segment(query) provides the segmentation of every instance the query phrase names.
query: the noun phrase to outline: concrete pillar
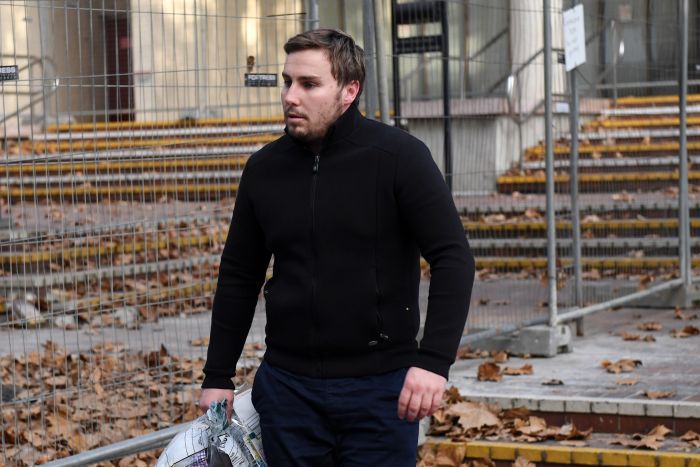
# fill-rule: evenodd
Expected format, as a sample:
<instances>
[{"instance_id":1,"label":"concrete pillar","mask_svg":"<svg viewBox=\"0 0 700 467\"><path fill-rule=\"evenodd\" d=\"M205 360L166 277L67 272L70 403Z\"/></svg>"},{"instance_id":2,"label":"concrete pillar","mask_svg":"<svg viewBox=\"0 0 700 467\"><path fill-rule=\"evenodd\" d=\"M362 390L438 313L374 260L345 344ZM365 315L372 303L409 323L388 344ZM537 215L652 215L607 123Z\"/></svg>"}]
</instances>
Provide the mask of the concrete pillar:
<instances>
[{"instance_id":1,"label":"concrete pillar","mask_svg":"<svg viewBox=\"0 0 700 467\"><path fill-rule=\"evenodd\" d=\"M517 2L512 2L510 12L510 43L512 58L511 70L516 78L513 96L513 107L516 114L526 115L543 102L544 96L544 90L542 84L544 80L543 55L539 55L528 65L522 66L543 48L542 2L538 0L522 0ZM563 5L563 0L551 0L552 14L552 48L563 48L561 9ZM553 93L563 93L566 88L566 77L564 68L554 60L552 73Z\"/></svg>"}]
</instances>

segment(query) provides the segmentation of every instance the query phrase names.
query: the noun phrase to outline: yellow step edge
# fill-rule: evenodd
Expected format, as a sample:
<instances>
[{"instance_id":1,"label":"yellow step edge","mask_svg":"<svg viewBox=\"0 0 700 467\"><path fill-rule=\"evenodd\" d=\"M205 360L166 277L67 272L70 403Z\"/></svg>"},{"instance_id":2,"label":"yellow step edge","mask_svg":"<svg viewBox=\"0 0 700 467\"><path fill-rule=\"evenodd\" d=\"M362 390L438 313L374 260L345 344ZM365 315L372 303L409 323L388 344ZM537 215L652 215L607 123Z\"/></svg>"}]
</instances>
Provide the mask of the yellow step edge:
<instances>
[{"instance_id":1,"label":"yellow step edge","mask_svg":"<svg viewBox=\"0 0 700 467\"><path fill-rule=\"evenodd\" d=\"M637 172L635 173L591 173L579 174L579 183L638 182L663 181L678 181L679 177L678 172ZM543 174L539 175L504 175L497 178L497 185L526 184L541 184L546 182L546 176ZM554 176L555 183L564 183L570 181L570 176L567 174L559 174ZM700 180L700 171L688 171L688 180Z\"/></svg>"},{"instance_id":2,"label":"yellow step edge","mask_svg":"<svg viewBox=\"0 0 700 467\"><path fill-rule=\"evenodd\" d=\"M585 230L607 230L642 229L646 230L668 228L666 229L678 228L678 219L643 220L631 219L622 219L620 220L604 220L596 222L587 221L581 222L581 228ZM482 222L468 221L463 221L463 227L468 231L484 232L485 231L515 231L546 230L546 223L543 221L527 222L509 222L497 224L491 224ZM559 230L571 229L572 225L570 221L556 221L555 226ZM690 222L691 228L700 228L700 219L692 219Z\"/></svg>"},{"instance_id":3,"label":"yellow step edge","mask_svg":"<svg viewBox=\"0 0 700 467\"><path fill-rule=\"evenodd\" d=\"M74 161L60 162L26 163L0 167L0 176L7 176L24 174L33 175L48 173L71 173L80 172L85 173L105 171L166 169L187 169L224 167L229 168L242 168L249 156L215 157L216 158L192 156L191 158L174 158L155 160L117 161L112 160L108 161L86 162Z\"/></svg>"},{"instance_id":4,"label":"yellow step edge","mask_svg":"<svg viewBox=\"0 0 700 467\"><path fill-rule=\"evenodd\" d=\"M486 458L503 461L514 461L520 456L534 462L541 462L545 464L583 465L637 467L649 467L653 466L664 467L691 467L700 462L700 454L662 451L646 451L589 447L571 447L558 445L536 444L490 441L465 441L457 442L427 438L426 445L438 448L442 445L457 446L464 446L467 459L482 459Z\"/></svg>"},{"instance_id":5,"label":"yellow step edge","mask_svg":"<svg viewBox=\"0 0 700 467\"><path fill-rule=\"evenodd\" d=\"M642 118L636 117L634 118L602 118L598 120L594 120L583 125L587 130L598 128L611 129L664 127L677 126L681 123L678 117L648 117ZM688 116L685 123L690 126L700 125L700 117L694 116Z\"/></svg>"},{"instance_id":6,"label":"yellow step edge","mask_svg":"<svg viewBox=\"0 0 700 467\"><path fill-rule=\"evenodd\" d=\"M279 138L280 134L263 134L261 135L208 138L175 138L153 139L130 139L96 140L82 139L74 141L44 142L32 142L32 150L36 153L40 154L47 153L57 153L71 151L83 151L117 149L156 147L166 147L183 145L190 146L212 146L254 144L266 144Z\"/></svg>"},{"instance_id":7,"label":"yellow step edge","mask_svg":"<svg viewBox=\"0 0 700 467\"><path fill-rule=\"evenodd\" d=\"M0 186L0 195L4 197L8 196L13 199L27 199L59 196L68 197L95 196L128 195L154 195L202 193L226 193L231 196L238 190L238 183L230 184L184 184L178 185L167 184L163 185L148 185L138 186L134 185L122 186L100 186L96 187L90 186L58 187L14 188L9 189L4 186Z\"/></svg>"},{"instance_id":8,"label":"yellow step edge","mask_svg":"<svg viewBox=\"0 0 700 467\"><path fill-rule=\"evenodd\" d=\"M115 293L105 298L104 295L95 297L91 297L77 300L75 307L78 310L89 307L93 308L108 305L112 303L134 303L136 300L145 298L149 300L160 300L172 298L184 298L198 293L214 291L217 283L217 279L209 279L197 284L180 287L161 287L157 289L148 289L146 293L134 292L127 292Z\"/></svg>"},{"instance_id":9,"label":"yellow step edge","mask_svg":"<svg viewBox=\"0 0 700 467\"><path fill-rule=\"evenodd\" d=\"M618 98L616 101L616 107L627 106L642 105L665 104L677 104L679 101L679 95L659 95L657 96L629 96ZM689 94L687 97L687 102L700 102L700 94Z\"/></svg>"},{"instance_id":10,"label":"yellow step edge","mask_svg":"<svg viewBox=\"0 0 700 467\"><path fill-rule=\"evenodd\" d=\"M162 239L157 241L148 240L135 242L115 243L111 245L94 246L73 248L53 248L49 251L45 251L0 255L0 265L13 264L24 264L40 262L74 260L81 258L136 253L149 250L158 250L176 246L185 248L190 247L199 247L217 242L224 242L226 238L226 232L221 232L215 235L183 236L179 237Z\"/></svg>"},{"instance_id":11,"label":"yellow step edge","mask_svg":"<svg viewBox=\"0 0 700 467\"><path fill-rule=\"evenodd\" d=\"M90 131L144 129L187 128L207 126L221 126L228 125L232 126L253 124L280 123L284 122L283 116L260 117L224 118L209 118L189 120L147 121L112 122L78 123L54 124L47 126L47 132L53 133L71 131L81 132Z\"/></svg>"},{"instance_id":12,"label":"yellow step edge","mask_svg":"<svg viewBox=\"0 0 700 467\"><path fill-rule=\"evenodd\" d=\"M642 143L628 144L583 144L579 146L579 154L605 153L646 152L671 152L679 150L679 142L668 142L666 143L652 143L646 144ZM545 155L546 149L544 145L531 147L525 150L526 158L540 157ZM569 154L571 147L567 144L556 144L553 150L555 155ZM687 143L687 150L700 150L700 142L695 141L691 141Z\"/></svg>"},{"instance_id":13,"label":"yellow step edge","mask_svg":"<svg viewBox=\"0 0 700 467\"><path fill-rule=\"evenodd\" d=\"M631 258L617 257L615 258L586 258L582 259L582 266L586 269L631 269L656 268L674 268L678 266L678 259L674 258L655 258L651 257L643 258ZM521 258L504 257L502 258L480 258L477 256L475 260L477 269L517 270L526 269L542 269L548 266L546 257ZM573 264L571 259L567 258L560 258L558 261L558 268L568 267ZM692 267L696 267L700 266L700 257L691 259Z\"/></svg>"}]
</instances>

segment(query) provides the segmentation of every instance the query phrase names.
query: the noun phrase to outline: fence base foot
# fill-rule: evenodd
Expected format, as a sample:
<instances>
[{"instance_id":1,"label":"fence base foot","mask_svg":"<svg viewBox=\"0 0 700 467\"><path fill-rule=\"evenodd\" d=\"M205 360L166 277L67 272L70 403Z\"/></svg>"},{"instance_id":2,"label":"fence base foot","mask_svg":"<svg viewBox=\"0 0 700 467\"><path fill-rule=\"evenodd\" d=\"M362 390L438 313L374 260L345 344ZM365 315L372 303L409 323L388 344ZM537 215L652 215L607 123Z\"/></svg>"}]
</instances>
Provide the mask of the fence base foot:
<instances>
[{"instance_id":1,"label":"fence base foot","mask_svg":"<svg viewBox=\"0 0 700 467\"><path fill-rule=\"evenodd\" d=\"M471 347L489 351L506 351L511 354L520 355L527 355L538 357L553 357L560 353L567 353L573 350L572 334L569 325L560 325L552 327L545 325L537 325L524 328L510 335L497 336L473 343Z\"/></svg>"},{"instance_id":2,"label":"fence base foot","mask_svg":"<svg viewBox=\"0 0 700 467\"><path fill-rule=\"evenodd\" d=\"M670 289L664 290L638 300L630 302L628 306L632 307L651 308L668 308L672 307L689 308L700 306L700 284L693 284L689 285L683 285Z\"/></svg>"}]
</instances>

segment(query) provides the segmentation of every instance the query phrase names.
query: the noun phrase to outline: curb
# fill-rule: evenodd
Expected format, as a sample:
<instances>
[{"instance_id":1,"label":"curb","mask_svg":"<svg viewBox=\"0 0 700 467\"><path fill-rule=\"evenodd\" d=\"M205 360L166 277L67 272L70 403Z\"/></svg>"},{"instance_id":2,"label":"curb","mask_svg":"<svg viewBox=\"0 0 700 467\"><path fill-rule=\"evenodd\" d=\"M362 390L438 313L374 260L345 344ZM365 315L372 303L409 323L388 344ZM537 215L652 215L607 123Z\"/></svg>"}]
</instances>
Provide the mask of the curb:
<instances>
[{"instance_id":1,"label":"curb","mask_svg":"<svg viewBox=\"0 0 700 467\"><path fill-rule=\"evenodd\" d=\"M471 459L481 459L488 458L494 461L515 461L518 457L522 457L532 462L538 462L547 464L597 466L646 467L700 467L700 454L659 451L642 451L623 449L594 448L590 447L581 448L565 446L534 445L506 442L476 441L464 442L455 442L438 438L428 438L425 445L437 447L446 446L457 449L465 448L465 457Z\"/></svg>"},{"instance_id":2,"label":"curb","mask_svg":"<svg viewBox=\"0 0 700 467\"><path fill-rule=\"evenodd\" d=\"M512 408L524 406L533 411L621 415L626 415L656 417L670 417L682 419L700 419L700 402L664 400L645 400L579 397L557 397L541 395L507 395L501 394L497 396L460 390L460 394L467 399L499 404L503 408Z\"/></svg>"}]
</instances>

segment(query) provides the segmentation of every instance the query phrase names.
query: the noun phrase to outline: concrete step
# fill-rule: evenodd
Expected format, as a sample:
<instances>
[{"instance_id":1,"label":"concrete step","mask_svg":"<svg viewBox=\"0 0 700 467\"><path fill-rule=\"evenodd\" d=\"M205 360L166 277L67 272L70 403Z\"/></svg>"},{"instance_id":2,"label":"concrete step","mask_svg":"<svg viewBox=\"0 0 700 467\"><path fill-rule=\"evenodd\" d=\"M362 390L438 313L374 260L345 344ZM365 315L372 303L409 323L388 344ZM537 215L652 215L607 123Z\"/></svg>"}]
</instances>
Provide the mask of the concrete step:
<instances>
[{"instance_id":1,"label":"concrete step","mask_svg":"<svg viewBox=\"0 0 700 467\"><path fill-rule=\"evenodd\" d=\"M644 172L627 172L581 173L578 177L580 192L587 193L603 192L612 193L624 190L631 191L645 191L660 190L678 186L679 177L677 172L659 171ZM497 178L498 193L511 193L516 191L520 193L545 193L546 179L544 172L531 175L504 175ZM570 188L570 176L566 173L559 173L554 176L555 188L558 192L568 192ZM700 171L692 170L688 172L688 180L690 184L700 183Z\"/></svg>"}]
</instances>

